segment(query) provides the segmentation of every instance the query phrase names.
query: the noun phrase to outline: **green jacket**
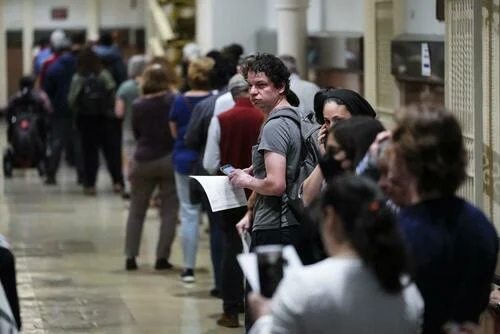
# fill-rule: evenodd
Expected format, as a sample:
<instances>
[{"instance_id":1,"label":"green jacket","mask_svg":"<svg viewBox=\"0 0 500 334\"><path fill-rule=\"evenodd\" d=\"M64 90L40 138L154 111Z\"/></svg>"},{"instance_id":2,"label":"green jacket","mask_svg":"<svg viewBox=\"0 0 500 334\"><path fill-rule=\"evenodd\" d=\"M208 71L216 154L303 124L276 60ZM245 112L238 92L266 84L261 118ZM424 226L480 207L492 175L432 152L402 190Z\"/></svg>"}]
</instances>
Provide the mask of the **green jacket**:
<instances>
[{"instance_id":1,"label":"green jacket","mask_svg":"<svg viewBox=\"0 0 500 334\"><path fill-rule=\"evenodd\" d=\"M68 96L69 109L73 112L73 115L75 115L77 111L77 103L78 97L82 88L85 78L79 74L75 74L72 79L72 80ZM105 81L106 87L111 93L117 87L111 75L108 71L104 69L98 76Z\"/></svg>"}]
</instances>

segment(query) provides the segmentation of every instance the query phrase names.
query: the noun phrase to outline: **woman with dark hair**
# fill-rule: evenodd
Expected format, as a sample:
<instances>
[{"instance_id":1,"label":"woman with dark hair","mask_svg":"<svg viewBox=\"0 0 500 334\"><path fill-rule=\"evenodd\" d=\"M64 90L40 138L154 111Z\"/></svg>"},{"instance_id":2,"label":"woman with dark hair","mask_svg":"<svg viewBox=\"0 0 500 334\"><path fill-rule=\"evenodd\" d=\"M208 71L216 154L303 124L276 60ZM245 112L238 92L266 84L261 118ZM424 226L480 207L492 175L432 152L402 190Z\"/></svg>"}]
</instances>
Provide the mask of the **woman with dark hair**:
<instances>
[{"instance_id":1,"label":"woman with dark hair","mask_svg":"<svg viewBox=\"0 0 500 334\"><path fill-rule=\"evenodd\" d=\"M383 125L377 120L371 118L359 116L353 116L352 118L336 123L329 132L326 144L326 153L319 159L319 167L326 182L322 182L321 189L329 181L345 172L354 172L355 168L363 158L372 143L378 134L384 131ZM317 222L319 221L311 216L317 216L317 207L310 207L306 209L301 223L302 235L301 243L298 248L302 261L306 264L310 264L322 260L325 256L320 236L318 235ZM303 201L308 204L319 196L320 188L317 194L303 193Z\"/></svg>"},{"instance_id":2,"label":"woman with dark hair","mask_svg":"<svg viewBox=\"0 0 500 334\"><path fill-rule=\"evenodd\" d=\"M362 117L366 117L372 119L376 117L375 111L367 101L355 91L347 89L325 88L316 93L314 100L314 107L315 117L318 123L322 125L318 134L318 138L320 153L324 156L326 142L328 135L328 131L337 123L344 120L347 120L353 116ZM325 179L318 165L303 183L303 202L306 207L320 192Z\"/></svg>"},{"instance_id":3,"label":"woman with dark hair","mask_svg":"<svg viewBox=\"0 0 500 334\"><path fill-rule=\"evenodd\" d=\"M491 283L496 265L498 246L498 238L495 228L480 209L455 194L466 178L467 157L462 133L459 123L452 113L440 106L421 104L407 107L397 115L396 126L393 131L388 164L388 182L387 193L391 198L403 188L406 192L406 202L397 203L403 205L398 216L399 224L403 232L415 266L415 281L425 301L423 333L443 333L446 323L458 325L466 323L478 323L480 315L487 308Z\"/></svg>"},{"instance_id":4,"label":"woman with dark hair","mask_svg":"<svg viewBox=\"0 0 500 334\"><path fill-rule=\"evenodd\" d=\"M118 152L112 152L114 146L110 144L109 123L113 121L114 114L113 108L115 84L109 72L103 68L97 55L89 48L85 48L80 53L77 60L77 73L73 76L68 97L69 106L74 111L76 126L80 134L83 154L83 162L84 176L83 185L85 195L96 195L95 188L99 163L99 150L103 151L115 191L120 192L123 186L123 176L121 168L113 161L113 157Z\"/></svg>"},{"instance_id":5,"label":"woman with dark hair","mask_svg":"<svg viewBox=\"0 0 500 334\"><path fill-rule=\"evenodd\" d=\"M160 207L159 209L161 221L157 246L155 270L171 269L173 265L169 262L171 247L175 234L178 205L172 160L172 152L174 144L174 139L169 129L169 112L174 96L169 86L168 72L160 65L156 64L146 69L142 77L141 86L143 96L135 100L132 106L132 128L137 144L129 172L129 177L131 184L131 202L127 222L125 247L126 259L126 270L137 270L136 258L139 254L140 244L144 222L150 199L155 188L159 188Z\"/></svg>"},{"instance_id":6,"label":"woman with dark hair","mask_svg":"<svg viewBox=\"0 0 500 334\"><path fill-rule=\"evenodd\" d=\"M419 292L414 284L410 282L408 261L405 248L394 218L390 210L383 205L383 194L371 180L356 176L349 175L339 177L329 183L322 197L323 221L321 227L322 238L329 257L319 263L290 272L280 284L271 302L256 294L250 295L250 305L254 315L258 320L252 329L250 334L275 333L410 333L419 333L424 305Z\"/></svg>"},{"instance_id":7,"label":"woman with dark hair","mask_svg":"<svg viewBox=\"0 0 500 334\"><path fill-rule=\"evenodd\" d=\"M321 158L318 167L320 177L318 176L316 181L313 170L313 177L310 177L304 181L302 197L304 205L309 205L316 197L320 192L326 181L328 181L332 178L345 170L354 171L359 162L363 159L371 144L375 139L377 134L385 130L383 126L378 120L363 116L353 116L348 119L335 123L330 130L323 147L325 152Z\"/></svg>"},{"instance_id":8,"label":"woman with dark hair","mask_svg":"<svg viewBox=\"0 0 500 334\"><path fill-rule=\"evenodd\" d=\"M358 116L353 116L352 118L335 124L329 133L326 144L326 152L320 161L320 167L324 177L327 182L336 175L334 164L328 164L328 161L336 160L340 164L342 164L344 169L352 171L361 161L378 134L386 130L378 120L366 117Z\"/></svg>"},{"instance_id":9,"label":"woman with dark hair","mask_svg":"<svg viewBox=\"0 0 500 334\"><path fill-rule=\"evenodd\" d=\"M353 90L336 88L325 88L316 93L314 97L314 110L317 122L321 124L325 124L327 128L330 128L335 122L355 116L365 116L375 118L376 114L374 110L368 102L363 97Z\"/></svg>"}]
</instances>

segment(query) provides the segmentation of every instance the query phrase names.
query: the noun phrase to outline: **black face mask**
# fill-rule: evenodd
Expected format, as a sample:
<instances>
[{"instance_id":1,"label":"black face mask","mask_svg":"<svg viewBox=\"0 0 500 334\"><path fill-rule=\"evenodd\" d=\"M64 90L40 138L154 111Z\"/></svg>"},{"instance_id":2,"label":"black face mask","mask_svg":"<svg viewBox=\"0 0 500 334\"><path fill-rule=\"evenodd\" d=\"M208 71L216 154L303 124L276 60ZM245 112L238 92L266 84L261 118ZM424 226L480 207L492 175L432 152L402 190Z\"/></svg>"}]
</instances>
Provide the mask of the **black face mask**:
<instances>
[{"instance_id":1,"label":"black face mask","mask_svg":"<svg viewBox=\"0 0 500 334\"><path fill-rule=\"evenodd\" d=\"M332 178L341 174L345 171L344 170L341 165L341 161L335 160L334 156L337 152L332 148L328 148L326 154L321 157L319 161L319 165L323 175L326 181L330 181Z\"/></svg>"}]
</instances>

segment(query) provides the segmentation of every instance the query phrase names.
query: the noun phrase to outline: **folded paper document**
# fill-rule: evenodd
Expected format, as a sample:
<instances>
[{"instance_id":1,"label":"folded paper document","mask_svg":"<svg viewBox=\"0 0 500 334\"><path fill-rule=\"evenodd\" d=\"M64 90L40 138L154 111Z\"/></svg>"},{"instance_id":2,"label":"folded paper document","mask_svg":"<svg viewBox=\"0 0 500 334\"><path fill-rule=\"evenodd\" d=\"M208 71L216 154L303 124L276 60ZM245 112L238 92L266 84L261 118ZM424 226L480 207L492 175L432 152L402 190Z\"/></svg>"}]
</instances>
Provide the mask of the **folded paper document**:
<instances>
[{"instance_id":1,"label":"folded paper document","mask_svg":"<svg viewBox=\"0 0 500 334\"><path fill-rule=\"evenodd\" d=\"M244 189L235 187L231 184L227 176L189 176L198 181L203 188L208 198L212 211L215 212L248 205Z\"/></svg>"}]
</instances>

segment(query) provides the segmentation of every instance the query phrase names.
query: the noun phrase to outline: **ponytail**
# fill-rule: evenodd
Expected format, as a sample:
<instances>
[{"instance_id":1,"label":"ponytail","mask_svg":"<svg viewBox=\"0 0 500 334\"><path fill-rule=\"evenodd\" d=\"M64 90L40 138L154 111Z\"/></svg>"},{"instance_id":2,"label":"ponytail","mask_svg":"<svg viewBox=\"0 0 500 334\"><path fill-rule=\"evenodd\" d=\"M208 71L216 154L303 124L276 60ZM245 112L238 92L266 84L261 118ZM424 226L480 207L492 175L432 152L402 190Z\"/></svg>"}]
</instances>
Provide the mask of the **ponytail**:
<instances>
[{"instance_id":1,"label":"ponytail","mask_svg":"<svg viewBox=\"0 0 500 334\"><path fill-rule=\"evenodd\" d=\"M399 232L396 226L395 219L391 210L378 201L373 201L362 212L354 222L352 231L346 233L352 245L365 264L372 270L383 290L389 293L399 293L403 287L401 281L402 276L408 272L407 257L406 250Z\"/></svg>"},{"instance_id":2,"label":"ponytail","mask_svg":"<svg viewBox=\"0 0 500 334\"><path fill-rule=\"evenodd\" d=\"M342 223L345 238L349 241L364 263L374 274L382 289L388 293L398 293L403 289L402 278L405 274L409 274L408 257L402 237L397 227L395 218L391 210L385 205L382 192L373 181L360 176L344 175L336 178L328 186L323 197L323 206L333 206Z\"/></svg>"}]
</instances>

